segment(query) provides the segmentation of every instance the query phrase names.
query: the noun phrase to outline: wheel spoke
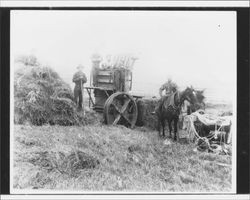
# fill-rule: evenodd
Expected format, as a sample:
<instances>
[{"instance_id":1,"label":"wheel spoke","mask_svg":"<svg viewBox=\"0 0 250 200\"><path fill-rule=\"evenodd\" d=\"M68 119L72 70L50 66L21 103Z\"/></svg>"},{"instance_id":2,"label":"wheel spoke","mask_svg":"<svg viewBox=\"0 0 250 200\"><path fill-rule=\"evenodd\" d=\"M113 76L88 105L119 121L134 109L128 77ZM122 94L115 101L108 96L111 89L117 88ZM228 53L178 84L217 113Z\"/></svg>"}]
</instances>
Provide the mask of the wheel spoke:
<instances>
[{"instance_id":1,"label":"wheel spoke","mask_svg":"<svg viewBox=\"0 0 250 200\"><path fill-rule=\"evenodd\" d=\"M129 98L124 104L121 110L121 114L123 114L127 108L131 100Z\"/></svg>"},{"instance_id":2,"label":"wheel spoke","mask_svg":"<svg viewBox=\"0 0 250 200\"><path fill-rule=\"evenodd\" d=\"M111 105L114 106L114 107L118 113L121 113L121 111L119 107L116 106L118 105L115 105L112 101Z\"/></svg>"},{"instance_id":3,"label":"wheel spoke","mask_svg":"<svg viewBox=\"0 0 250 200\"><path fill-rule=\"evenodd\" d=\"M123 113L121 114L124 119L131 125L132 125L132 122L128 119L130 118L126 118L128 117Z\"/></svg>"},{"instance_id":4,"label":"wheel spoke","mask_svg":"<svg viewBox=\"0 0 250 200\"><path fill-rule=\"evenodd\" d=\"M118 115L117 116L115 120L114 119L113 125L116 125L119 121L121 117L121 114L120 114Z\"/></svg>"}]
</instances>

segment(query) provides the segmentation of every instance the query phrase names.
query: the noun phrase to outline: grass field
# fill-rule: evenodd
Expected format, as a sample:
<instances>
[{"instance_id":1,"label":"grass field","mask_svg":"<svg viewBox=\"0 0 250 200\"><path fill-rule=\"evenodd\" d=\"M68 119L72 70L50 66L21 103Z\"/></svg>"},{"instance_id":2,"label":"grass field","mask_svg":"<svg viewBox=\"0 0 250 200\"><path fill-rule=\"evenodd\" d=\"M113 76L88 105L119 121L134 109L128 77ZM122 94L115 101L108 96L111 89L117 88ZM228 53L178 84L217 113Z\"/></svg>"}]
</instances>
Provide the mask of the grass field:
<instances>
[{"instance_id":1,"label":"grass field","mask_svg":"<svg viewBox=\"0 0 250 200\"><path fill-rule=\"evenodd\" d=\"M145 128L136 128L132 130L122 126L108 126L100 124L78 127L44 126L14 125L14 174L13 189L28 189L39 190L53 189L53 191L59 190L96 191L151 192L149 191L162 192L227 192L231 190L231 156L192 151L195 147L194 144L172 142L168 145L164 144L164 140L158 137L158 132Z\"/></svg>"}]
</instances>

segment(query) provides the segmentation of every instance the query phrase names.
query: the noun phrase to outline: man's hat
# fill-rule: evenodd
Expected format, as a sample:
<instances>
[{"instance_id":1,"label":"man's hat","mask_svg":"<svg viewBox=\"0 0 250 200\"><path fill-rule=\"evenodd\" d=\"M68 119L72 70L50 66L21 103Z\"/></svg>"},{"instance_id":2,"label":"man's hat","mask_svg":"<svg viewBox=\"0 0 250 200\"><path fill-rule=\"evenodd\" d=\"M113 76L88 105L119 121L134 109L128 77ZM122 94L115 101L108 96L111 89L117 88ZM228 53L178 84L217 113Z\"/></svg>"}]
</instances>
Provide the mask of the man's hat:
<instances>
[{"instance_id":1,"label":"man's hat","mask_svg":"<svg viewBox=\"0 0 250 200\"><path fill-rule=\"evenodd\" d=\"M78 70L86 68L82 65L80 63L77 67Z\"/></svg>"}]
</instances>

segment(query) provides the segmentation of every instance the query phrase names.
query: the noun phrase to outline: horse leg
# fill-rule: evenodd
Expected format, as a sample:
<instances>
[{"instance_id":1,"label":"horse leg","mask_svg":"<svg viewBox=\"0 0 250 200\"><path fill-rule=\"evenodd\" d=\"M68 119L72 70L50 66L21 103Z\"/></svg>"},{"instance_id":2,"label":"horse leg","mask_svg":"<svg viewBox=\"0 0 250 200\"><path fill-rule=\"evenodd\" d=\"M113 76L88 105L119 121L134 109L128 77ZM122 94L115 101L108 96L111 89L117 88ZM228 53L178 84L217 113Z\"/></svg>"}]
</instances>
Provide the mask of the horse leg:
<instances>
[{"instance_id":1,"label":"horse leg","mask_svg":"<svg viewBox=\"0 0 250 200\"><path fill-rule=\"evenodd\" d=\"M169 135L171 139L172 138L171 134L172 130L172 120L168 120L169 131Z\"/></svg>"},{"instance_id":2,"label":"horse leg","mask_svg":"<svg viewBox=\"0 0 250 200\"><path fill-rule=\"evenodd\" d=\"M159 138L161 135L161 120L162 119L158 118L157 129L159 134Z\"/></svg>"},{"instance_id":3,"label":"horse leg","mask_svg":"<svg viewBox=\"0 0 250 200\"><path fill-rule=\"evenodd\" d=\"M179 140L178 126L178 118L175 118L174 121L174 140Z\"/></svg>"},{"instance_id":4,"label":"horse leg","mask_svg":"<svg viewBox=\"0 0 250 200\"><path fill-rule=\"evenodd\" d=\"M163 119L161 120L162 130L162 136L165 137L165 120Z\"/></svg>"}]
</instances>

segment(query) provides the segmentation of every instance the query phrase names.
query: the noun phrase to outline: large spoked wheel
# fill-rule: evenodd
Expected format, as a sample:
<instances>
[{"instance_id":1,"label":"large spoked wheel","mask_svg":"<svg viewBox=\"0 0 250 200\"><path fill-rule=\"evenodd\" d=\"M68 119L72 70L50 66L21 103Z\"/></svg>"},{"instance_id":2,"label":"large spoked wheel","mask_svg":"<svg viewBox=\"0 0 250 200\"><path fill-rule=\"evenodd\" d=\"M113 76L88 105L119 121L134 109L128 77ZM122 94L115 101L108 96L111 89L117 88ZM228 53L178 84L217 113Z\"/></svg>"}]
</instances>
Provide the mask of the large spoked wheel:
<instances>
[{"instance_id":1,"label":"large spoked wheel","mask_svg":"<svg viewBox=\"0 0 250 200\"><path fill-rule=\"evenodd\" d=\"M104 108L104 119L106 124L114 124L112 125L120 124L133 128L135 125L137 119L138 113L137 105L135 101L132 96L126 93L122 92L118 92L113 94L109 97L105 103Z\"/></svg>"}]
</instances>

